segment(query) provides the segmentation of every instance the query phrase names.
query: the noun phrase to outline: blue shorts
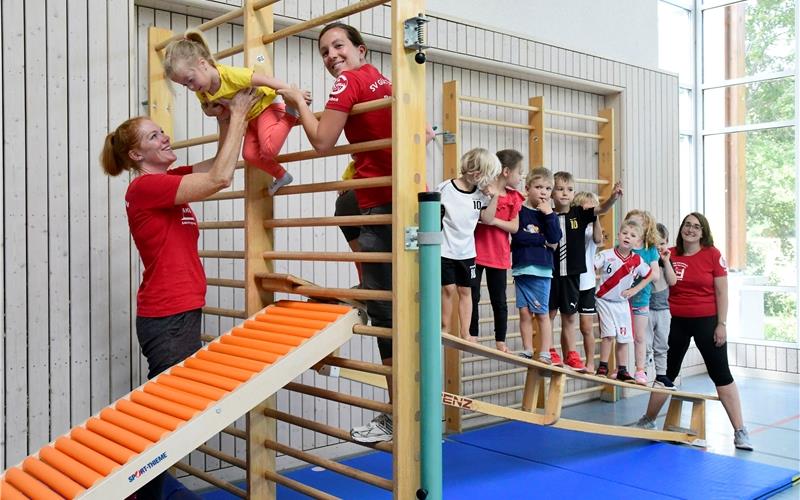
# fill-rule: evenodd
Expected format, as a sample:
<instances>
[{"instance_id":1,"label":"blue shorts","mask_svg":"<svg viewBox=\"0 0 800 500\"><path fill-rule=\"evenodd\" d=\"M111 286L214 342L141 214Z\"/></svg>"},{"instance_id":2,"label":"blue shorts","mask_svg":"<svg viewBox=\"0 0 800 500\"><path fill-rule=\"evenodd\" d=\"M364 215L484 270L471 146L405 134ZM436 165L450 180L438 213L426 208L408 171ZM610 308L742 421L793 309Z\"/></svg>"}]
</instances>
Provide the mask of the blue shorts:
<instances>
[{"instance_id":1,"label":"blue shorts","mask_svg":"<svg viewBox=\"0 0 800 500\"><path fill-rule=\"evenodd\" d=\"M514 277L516 296L516 306L519 308L527 308L533 314L549 314L549 304L550 288L552 279L548 278L529 275L519 275Z\"/></svg>"}]
</instances>

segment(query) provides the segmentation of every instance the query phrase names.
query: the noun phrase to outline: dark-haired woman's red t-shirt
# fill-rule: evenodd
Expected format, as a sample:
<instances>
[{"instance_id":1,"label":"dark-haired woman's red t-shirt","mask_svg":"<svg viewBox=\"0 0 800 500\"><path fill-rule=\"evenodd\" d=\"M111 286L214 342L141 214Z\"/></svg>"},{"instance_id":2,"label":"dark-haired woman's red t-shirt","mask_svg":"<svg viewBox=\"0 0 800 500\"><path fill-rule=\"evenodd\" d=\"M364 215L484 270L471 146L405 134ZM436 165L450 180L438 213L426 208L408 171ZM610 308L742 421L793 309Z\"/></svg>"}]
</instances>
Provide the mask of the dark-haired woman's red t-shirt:
<instances>
[{"instance_id":1,"label":"dark-haired woman's red t-shirt","mask_svg":"<svg viewBox=\"0 0 800 500\"><path fill-rule=\"evenodd\" d=\"M702 247L697 253L690 256L678 256L676 247L670 248L671 260L677 279L676 285L670 287L669 298L670 311L672 316L683 317L709 317L717 314L716 294L713 279L727 275L727 264L724 258L716 247Z\"/></svg>"}]
</instances>

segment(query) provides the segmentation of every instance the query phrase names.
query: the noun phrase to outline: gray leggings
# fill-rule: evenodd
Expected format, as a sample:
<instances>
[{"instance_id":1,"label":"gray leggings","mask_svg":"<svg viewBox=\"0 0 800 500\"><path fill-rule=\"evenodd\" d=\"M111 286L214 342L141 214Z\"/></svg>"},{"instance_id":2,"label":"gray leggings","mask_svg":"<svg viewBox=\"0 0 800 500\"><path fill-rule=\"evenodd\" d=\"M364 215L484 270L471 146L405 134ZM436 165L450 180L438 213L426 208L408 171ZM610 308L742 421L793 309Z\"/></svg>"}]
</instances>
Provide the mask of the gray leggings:
<instances>
[{"instance_id":1,"label":"gray leggings","mask_svg":"<svg viewBox=\"0 0 800 500\"><path fill-rule=\"evenodd\" d=\"M671 317L669 309L659 310L650 309L649 314L647 346L647 353L648 357L652 356L654 360L656 375L665 375L667 368L667 359L668 345Z\"/></svg>"}]
</instances>

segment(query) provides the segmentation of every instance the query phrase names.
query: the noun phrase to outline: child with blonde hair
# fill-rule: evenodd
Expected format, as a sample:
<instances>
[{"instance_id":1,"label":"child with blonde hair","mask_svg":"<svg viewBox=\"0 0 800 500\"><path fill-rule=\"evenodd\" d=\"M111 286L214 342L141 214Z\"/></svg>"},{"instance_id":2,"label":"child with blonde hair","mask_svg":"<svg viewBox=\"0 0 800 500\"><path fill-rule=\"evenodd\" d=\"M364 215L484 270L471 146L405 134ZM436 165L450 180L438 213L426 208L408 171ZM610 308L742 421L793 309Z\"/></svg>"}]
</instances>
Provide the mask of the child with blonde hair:
<instances>
[{"instance_id":1,"label":"child with blonde hair","mask_svg":"<svg viewBox=\"0 0 800 500\"><path fill-rule=\"evenodd\" d=\"M593 329L594 319L596 315L595 298L596 274L593 267L594 258L598 245L603 242L603 233L602 228L598 221L594 221L587 226L584 236L586 267L587 271L581 274L579 280L579 294L578 303L579 327L583 340L585 355L585 364L587 371L594 372L595 339ZM585 209L593 209L599 205L599 198L595 193L584 191L576 194L571 205ZM567 352L567 345L562 341L562 352Z\"/></svg>"},{"instance_id":2,"label":"child with blonde hair","mask_svg":"<svg viewBox=\"0 0 800 500\"><path fill-rule=\"evenodd\" d=\"M508 310L506 294L507 282L507 271L511 266L510 243L509 234L517 231L519 223L518 215L525 197L519 192L523 157L521 153L512 149L507 149L496 152L503 168L497 179L498 199L495 218L491 224L478 223L475 231L476 261L476 276L472 288L472 317L470 327L470 335L476 338L479 334L479 305L482 276L485 270L487 287L493 312L495 341L497 350L508 352L506 341Z\"/></svg>"},{"instance_id":3,"label":"child with blonde hair","mask_svg":"<svg viewBox=\"0 0 800 500\"><path fill-rule=\"evenodd\" d=\"M596 292L596 305L600 323L601 339L600 360L597 376L609 376L608 362L612 344L616 339L616 356L618 368L614 378L627 382L634 381L627 369L627 345L633 340L630 307L628 300L649 284L653 277L650 266L632 250L641 244L643 229L633 220L624 220L620 226L616 247L602 251L595 256L594 268L600 271L600 277ZM636 278L641 278L637 285L633 285Z\"/></svg>"},{"instance_id":4,"label":"child with blonde hair","mask_svg":"<svg viewBox=\"0 0 800 500\"><path fill-rule=\"evenodd\" d=\"M660 223L655 224L660 237L656 246L660 258L658 262L661 271L660 276L651 282L652 290L649 305L649 321L647 345L648 351L648 356L652 355L656 376L652 386L676 391L676 387L671 379L666 375L668 342L671 318L669 306L669 283L675 283L677 278L671 263L671 253L669 249L669 235L667 227Z\"/></svg>"},{"instance_id":5,"label":"child with blonde hair","mask_svg":"<svg viewBox=\"0 0 800 500\"><path fill-rule=\"evenodd\" d=\"M520 356L530 359L534 356L533 347L533 317L537 321L541 342L537 360L546 364L562 365L560 359L554 359L551 352L552 342L552 329L549 307L550 288L553 275L553 247L561 238L561 231L557 217L551 205L551 196L553 185L553 176L549 169L542 167L531 169L526 179L525 185L527 198L520 211L518 229L511 237L512 263L512 275L514 279L516 295L516 304L520 312L520 330L523 346Z\"/></svg>"},{"instance_id":6,"label":"child with blonde hair","mask_svg":"<svg viewBox=\"0 0 800 500\"><path fill-rule=\"evenodd\" d=\"M477 337L473 339L469 333L472 310L472 284L476 276L475 259L476 255L474 233L478 220L488 224L494 220L497 206L497 190L494 183L501 170L501 163L497 156L482 148L475 148L465 153L461 159L460 177L443 181L437 188L441 195L442 225L443 241L441 247L442 313L442 330L448 332L450 323L453 297L457 292L459 300L458 314L460 325L459 335L464 339L477 342Z\"/></svg>"},{"instance_id":7,"label":"child with blonde hair","mask_svg":"<svg viewBox=\"0 0 800 500\"><path fill-rule=\"evenodd\" d=\"M633 375L636 383L640 385L647 385L646 362L649 315L649 307L651 291L651 286L648 284L630 300L631 310L633 317L633 327L635 362L635 371ZM657 248L659 237L655 221L651 214L644 210L633 209L627 213L624 220L629 220L638 224L642 229L643 233L640 246L633 249L652 270L652 280L658 280L660 276L660 270L658 265L659 255Z\"/></svg>"},{"instance_id":8,"label":"child with blonde hair","mask_svg":"<svg viewBox=\"0 0 800 500\"><path fill-rule=\"evenodd\" d=\"M209 116L220 116L226 113L226 102L242 88L256 87L262 97L253 107L246 117L249 122L243 145L242 155L247 162L270 174L274 179L267 192L272 196L280 187L290 184L293 178L275 159L300 114L295 110L285 107L282 102L274 102L278 90L291 88L290 86L277 78L257 73L251 68L234 67L215 62L202 32L190 30L185 33L183 38L169 43L166 48L163 63L166 76L171 80L195 92L205 114ZM311 94L305 91L305 99L310 101Z\"/></svg>"}]
</instances>

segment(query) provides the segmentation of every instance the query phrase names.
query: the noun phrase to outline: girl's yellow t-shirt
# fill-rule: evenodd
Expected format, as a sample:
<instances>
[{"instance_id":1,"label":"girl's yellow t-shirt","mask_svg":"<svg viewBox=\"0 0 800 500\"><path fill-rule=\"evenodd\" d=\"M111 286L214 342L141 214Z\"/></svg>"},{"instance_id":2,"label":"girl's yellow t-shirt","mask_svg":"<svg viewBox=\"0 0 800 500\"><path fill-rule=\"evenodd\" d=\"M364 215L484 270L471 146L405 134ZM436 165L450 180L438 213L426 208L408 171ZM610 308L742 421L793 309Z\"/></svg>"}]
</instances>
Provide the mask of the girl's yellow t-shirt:
<instances>
[{"instance_id":1,"label":"girl's yellow t-shirt","mask_svg":"<svg viewBox=\"0 0 800 500\"><path fill-rule=\"evenodd\" d=\"M252 78L254 71L252 68L235 67L219 64L214 65L220 74L220 87L217 92L212 95L204 92L196 92L197 97L202 103L212 102L223 98L228 99L232 98L238 91L252 86ZM269 87L261 86L256 88L262 95L261 99L252 107L246 118L248 121L257 116L272 103L277 95L276 91Z\"/></svg>"}]
</instances>

